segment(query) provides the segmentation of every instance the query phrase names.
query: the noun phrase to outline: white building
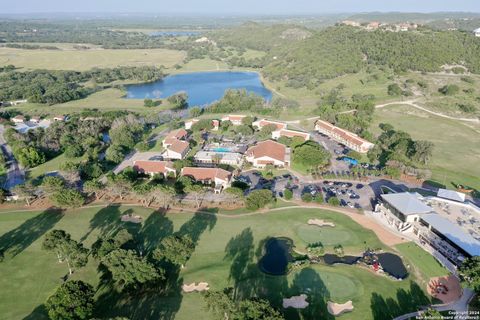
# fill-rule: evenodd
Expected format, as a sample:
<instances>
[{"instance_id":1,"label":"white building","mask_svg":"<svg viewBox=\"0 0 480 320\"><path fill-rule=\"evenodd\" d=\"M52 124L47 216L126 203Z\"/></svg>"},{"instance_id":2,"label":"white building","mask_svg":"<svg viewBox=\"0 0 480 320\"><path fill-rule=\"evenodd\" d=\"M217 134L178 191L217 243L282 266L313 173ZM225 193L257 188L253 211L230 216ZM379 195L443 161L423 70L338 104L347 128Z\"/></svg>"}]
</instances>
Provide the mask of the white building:
<instances>
[{"instance_id":1,"label":"white building","mask_svg":"<svg viewBox=\"0 0 480 320\"><path fill-rule=\"evenodd\" d=\"M340 143L351 149L360 153L367 153L370 149L374 147L374 144L364 139L353 133L341 128L337 127L333 125L328 122L322 120L318 120L315 125L315 130L321 133L330 137Z\"/></svg>"},{"instance_id":2,"label":"white building","mask_svg":"<svg viewBox=\"0 0 480 320\"><path fill-rule=\"evenodd\" d=\"M180 160L184 159L190 149L189 143L185 141L180 140L176 140L167 146L163 156L166 159L171 159Z\"/></svg>"},{"instance_id":3,"label":"white building","mask_svg":"<svg viewBox=\"0 0 480 320\"><path fill-rule=\"evenodd\" d=\"M221 121L230 121L234 126L241 125L242 125L242 123L243 119L247 117L246 115L227 115L222 118Z\"/></svg>"},{"instance_id":4,"label":"white building","mask_svg":"<svg viewBox=\"0 0 480 320\"><path fill-rule=\"evenodd\" d=\"M240 153L232 152L228 152L206 151L199 151L194 157L194 161L198 164L222 164L240 167L243 162L243 157Z\"/></svg>"},{"instance_id":5,"label":"white building","mask_svg":"<svg viewBox=\"0 0 480 320\"><path fill-rule=\"evenodd\" d=\"M480 37L480 28L476 29L473 31L473 32L476 37Z\"/></svg>"},{"instance_id":6,"label":"white building","mask_svg":"<svg viewBox=\"0 0 480 320\"><path fill-rule=\"evenodd\" d=\"M153 176L157 174L161 174L165 177L171 175L176 176L176 171L174 167L172 162L168 161L148 160L139 160L134 162L134 166L133 167L135 171L140 173L147 174Z\"/></svg>"},{"instance_id":7,"label":"white building","mask_svg":"<svg viewBox=\"0 0 480 320\"><path fill-rule=\"evenodd\" d=\"M272 132L272 139L278 140L281 137L286 137L290 138L297 137L301 138L305 141L310 140L310 134L308 133L303 132L299 131L284 129L280 129L282 130L277 130Z\"/></svg>"},{"instance_id":8,"label":"white building","mask_svg":"<svg viewBox=\"0 0 480 320\"><path fill-rule=\"evenodd\" d=\"M194 180L200 182L204 184L210 184L214 185L215 193L220 193L222 189L224 189L230 186L232 175L230 172L223 169L217 168L210 168L188 167L184 167L181 171L181 176L186 176L190 177Z\"/></svg>"},{"instance_id":9,"label":"white building","mask_svg":"<svg viewBox=\"0 0 480 320\"><path fill-rule=\"evenodd\" d=\"M286 167L290 166L290 157L291 153L290 148L288 148L284 145L274 141L270 140L265 140L267 141L260 142L255 146L249 148L246 153L246 160L251 163L256 167L260 168L264 168L268 165L272 165L276 167Z\"/></svg>"}]
</instances>

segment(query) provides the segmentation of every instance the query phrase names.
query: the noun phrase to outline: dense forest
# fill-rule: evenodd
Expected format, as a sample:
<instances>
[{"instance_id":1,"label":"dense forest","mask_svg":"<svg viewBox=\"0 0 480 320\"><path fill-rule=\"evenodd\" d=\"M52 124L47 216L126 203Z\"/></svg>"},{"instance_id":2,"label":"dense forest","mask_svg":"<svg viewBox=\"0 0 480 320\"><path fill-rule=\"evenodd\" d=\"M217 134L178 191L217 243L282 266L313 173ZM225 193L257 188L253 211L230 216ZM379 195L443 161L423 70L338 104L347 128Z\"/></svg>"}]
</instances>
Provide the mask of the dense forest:
<instances>
[{"instance_id":1,"label":"dense forest","mask_svg":"<svg viewBox=\"0 0 480 320\"><path fill-rule=\"evenodd\" d=\"M89 81L99 84L104 84L119 80L131 80L147 82L161 79L164 75L161 68L143 66L145 67L121 67L110 69L94 69L84 72L39 70L23 72L12 70L12 67L0 68L0 101L9 101L13 100L26 99L30 102L37 103L55 104L83 98L95 91L101 89L98 85L86 87L85 83Z\"/></svg>"},{"instance_id":2,"label":"dense forest","mask_svg":"<svg viewBox=\"0 0 480 320\"><path fill-rule=\"evenodd\" d=\"M283 45L269 54L270 61L264 69L265 74L273 80L287 79L291 86L306 86L317 83L323 79L335 77L344 74L357 72L369 65L391 68L397 72L411 70L431 72L440 71L442 66L446 64L463 64L472 72L476 73L480 72L480 41L471 34L456 31L448 32L437 32L428 30L423 32L403 32L397 33L380 31L370 32L350 27L333 27L317 33L293 46Z\"/></svg>"}]
</instances>

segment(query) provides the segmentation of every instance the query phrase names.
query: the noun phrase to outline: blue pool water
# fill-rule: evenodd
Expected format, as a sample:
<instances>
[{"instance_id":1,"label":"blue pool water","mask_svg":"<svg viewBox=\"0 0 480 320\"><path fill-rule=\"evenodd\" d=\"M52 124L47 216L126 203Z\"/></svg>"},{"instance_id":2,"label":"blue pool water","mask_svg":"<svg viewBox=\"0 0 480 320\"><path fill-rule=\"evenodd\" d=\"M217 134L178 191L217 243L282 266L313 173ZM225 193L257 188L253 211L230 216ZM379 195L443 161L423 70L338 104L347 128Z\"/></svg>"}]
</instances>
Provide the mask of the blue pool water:
<instances>
[{"instance_id":1,"label":"blue pool water","mask_svg":"<svg viewBox=\"0 0 480 320\"><path fill-rule=\"evenodd\" d=\"M216 148L212 149L213 151L218 152L229 152L232 150L228 148L223 148L219 147L221 148Z\"/></svg>"},{"instance_id":2,"label":"blue pool water","mask_svg":"<svg viewBox=\"0 0 480 320\"><path fill-rule=\"evenodd\" d=\"M182 91L187 93L189 106L205 106L221 99L227 89L243 89L261 96L268 101L272 98L272 92L266 88L261 81L259 74L254 72L197 72L195 73L189 73L172 75L168 76L161 80L155 82L149 83L130 85L126 86L127 94L127 99L165 98Z\"/></svg>"}]
</instances>

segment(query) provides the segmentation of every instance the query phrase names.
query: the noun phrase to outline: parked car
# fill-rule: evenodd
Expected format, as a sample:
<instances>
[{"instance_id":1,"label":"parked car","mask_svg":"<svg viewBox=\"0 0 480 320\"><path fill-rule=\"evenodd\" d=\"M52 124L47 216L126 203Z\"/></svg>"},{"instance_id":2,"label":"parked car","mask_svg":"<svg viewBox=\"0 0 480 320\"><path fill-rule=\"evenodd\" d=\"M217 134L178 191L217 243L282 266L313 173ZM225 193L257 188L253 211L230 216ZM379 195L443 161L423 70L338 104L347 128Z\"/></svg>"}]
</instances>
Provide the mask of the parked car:
<instances>
[{"instance_id":1,"label":"parked car","mask_svg":"<svg viewBox=\"0 0 480 320\"><path fill-rule=\"evenodd\" d=\"M355 207L354 204L350 203L352 202L347 202L347 206L351 208L354 208Z\"/></svg>"},{"instance_id":2,"label":"parked car","mask_svg":"<svg viewBox=\"0 0 480 320\"><path fill-rule=\"evenodd\" d=\"M365 186L362 184L357 184L356 187L356 189L361 189Z\"/></svg>"},{"instance_id":3,"label":"parked car","mask_svg":"<svg viewBox=\"0 0 480 320\"><path fill-rule=\"evenodd\" d=\"M340 200L340 205L344 207L347 206L347 202L343 199Z\"/></svg>"}]
</instances>

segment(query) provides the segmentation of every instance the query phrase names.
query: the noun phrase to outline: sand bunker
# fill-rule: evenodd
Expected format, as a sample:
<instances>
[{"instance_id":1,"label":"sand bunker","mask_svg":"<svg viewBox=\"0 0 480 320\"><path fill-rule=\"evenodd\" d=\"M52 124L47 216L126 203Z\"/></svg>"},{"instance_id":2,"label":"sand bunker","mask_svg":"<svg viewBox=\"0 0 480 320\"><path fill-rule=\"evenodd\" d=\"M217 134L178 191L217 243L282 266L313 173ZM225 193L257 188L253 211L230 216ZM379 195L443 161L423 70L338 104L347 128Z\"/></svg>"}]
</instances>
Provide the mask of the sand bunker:
<instances>
[{"instance_id":1,"label":"sand bunker","mask_svg":"<svg viewBox=\"0 0 480 320\"><path fill-rule=\"evenodd\" d=\"M331 222L329 222L319 219L309 219L308 222L309 225L315 225L320 227L324 227L326 226L331 227L335 227L335 224Z\"/></svg>"},{"instance_id":2,"label":"sand bunker","mask_svg":"<svg viewBox=\"0 0 480 320\"><path fill-rule=\"evenodd\" d=\"M339 304L329 301L328 300L327 306L328 312L334 316L338 316L344 313L353 311L354 308L353 305L352 301L347 301L347 302L343 304Z\"/></svg>"},{"instance_id":3,"label":"sand bunker","mask_svg":"<svg viewBox=\"0 0 480 320\"><path fill-rule=\"evenodd\" d=\"M186 284L185 283L182 287L182 290L187 293L193 292L195 291L200 292L209 290L209 284L205 282L201 282L196 285L196 283Z\"/></svg>"},{"instance_id":4,"label":"sand bunker","mask_svg":"<svg viewBox=\"0 0 480 320\"><path fill-rule=\"evenodd\" d=\"M121 217L121 221L124 222L141 223L143 219L141 216L135 215L136 216L128 215L124 215Z\"/></svg>"},{"instance_id":5,"label":"sand bunker","mask_svg":"<svg viewBox=\"0 0 480 320\"><path fill-rule=\"evenodd\" d=\"M427 286L427 291L431 296L436 298L440 300L445 304L457 301L462 296L462 291L460 283L458 279L454 275L449 275L451 276L437 277L430 278L429 282Z\"/></svg>"},{"instance_id":6,"label":"sand bunker","mask_svg":"<svg viewBox=\"0 0 480 320\"><path fill-rule=\"evenodd\" d=\"M284 298L283 301L283 307L286 308L293 307L291 308L302 309L307 308L309 304L306 300L308 295L302 294L298 296L293 296L290 298Z\"/></svg>"}]
</instances>

